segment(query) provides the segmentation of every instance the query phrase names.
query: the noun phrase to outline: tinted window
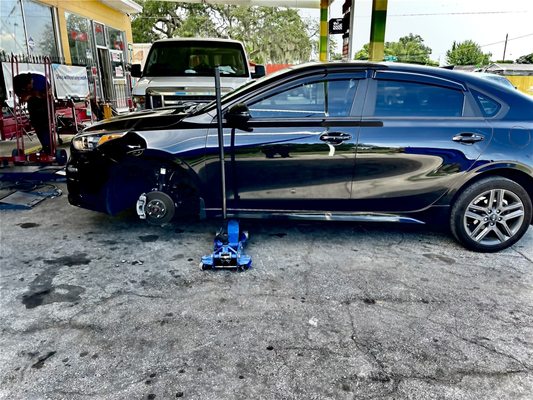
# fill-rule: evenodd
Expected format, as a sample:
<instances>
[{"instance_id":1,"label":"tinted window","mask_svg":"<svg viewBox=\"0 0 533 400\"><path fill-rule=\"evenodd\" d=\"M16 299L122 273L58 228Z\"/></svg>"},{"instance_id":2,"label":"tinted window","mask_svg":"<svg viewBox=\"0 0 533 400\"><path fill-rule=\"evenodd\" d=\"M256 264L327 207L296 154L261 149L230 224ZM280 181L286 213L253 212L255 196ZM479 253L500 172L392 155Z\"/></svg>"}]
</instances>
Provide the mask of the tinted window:
<instances>
[{"instance_id":1,"label":"tinted window","mask_svg":"<svg viewBox=\"0 0 533 400\"><path fill-rule=\"evenodd\" d=\"M352 79L350 80L341 80L323 81L301 84L290 88L272 95L268 95L256 102L252 102L249 107L252 117L261 118L267 117L272 118L322 117L329 116L348 116L353 102L353 98L356 90L358 80Z\"/></svg>"},{"instance_id":2,"label":"tinted window","mask_svg":"<svg viewBox=\"0 0 533 400\"><path fill-rule=\"evenodd\" d=\"M421 117L452 117L461 116L463 110L464 96L461 91L443 87L404 81L378 80L377 86L376 102L374 116Z\"/></svg>"},{"instance_id":3,"label":"tinted window","mask_svg":"<svg viewBox=\"0 0 533 400\"><path fill-rule=\"evenodd\" d=\"M352 79L348 80L333 80L327 82L327 102L328 108L326 113L330 116L349 116L359 80L357 79Z\"/></svg>"},{"instance_id":4,"label":"tinted window","mask_svg":"<svg viewBox=\"0 0 533 400\"><path fill-rule=\"evenodd\" d=\"M499 103L492 99L476 91L472 91L473 94L478 104L479 105L484 116L489 117L496 115L501 107Z\"/></svg>"}]
</instances>

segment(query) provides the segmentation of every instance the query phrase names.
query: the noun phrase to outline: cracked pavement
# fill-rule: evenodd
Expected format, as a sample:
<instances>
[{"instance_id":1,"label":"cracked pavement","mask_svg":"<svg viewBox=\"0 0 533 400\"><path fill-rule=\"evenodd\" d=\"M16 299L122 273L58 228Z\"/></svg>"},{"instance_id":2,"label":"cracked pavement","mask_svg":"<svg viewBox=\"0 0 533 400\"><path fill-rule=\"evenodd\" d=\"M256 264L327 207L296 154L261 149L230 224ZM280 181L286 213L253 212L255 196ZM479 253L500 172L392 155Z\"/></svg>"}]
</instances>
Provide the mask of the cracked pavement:
<instances>
[{"instance_id":1,"label":"cracked pavement","mask_svg":"<svg viewBox=\"0 0 533 400\"><path fill-rule=\"evenodd\" d=\"M533 228L512 248L496 254L473 253L461 247L445 232L426 227L396 225L244 221L252 238L247 249L255 266L243 273L199 270L200 257L209 253L219 221L179 222L162 227L149 226L128 213L114 218L69 206L65 195L44 201L29 211L0 211L0 399L473 399L533 399Z\"/></svg>"}]
</instances>

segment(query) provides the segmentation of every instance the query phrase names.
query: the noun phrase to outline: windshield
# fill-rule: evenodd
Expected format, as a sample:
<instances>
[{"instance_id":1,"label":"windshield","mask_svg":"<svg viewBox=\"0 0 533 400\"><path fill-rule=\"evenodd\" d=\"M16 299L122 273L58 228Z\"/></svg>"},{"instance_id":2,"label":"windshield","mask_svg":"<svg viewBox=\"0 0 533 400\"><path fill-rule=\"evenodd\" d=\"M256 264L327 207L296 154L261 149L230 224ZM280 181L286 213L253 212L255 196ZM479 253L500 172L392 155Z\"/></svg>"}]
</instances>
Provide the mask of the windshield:
<instances>
[{"instance_id":1,"label":"windshield","mask_svg":"<svg viewBox=\"0 0 533 400\"><path fill-rule=\"evenodd\" d=\"M186 76L214 76L214 67L218 65L222 76L243 77L248 77L249 73L244 50L240 43L224 42L210 41L212 42L192 41L166 41L154 43L148 56L143 75L151 77Z\"/></svg>"}]
</instances>

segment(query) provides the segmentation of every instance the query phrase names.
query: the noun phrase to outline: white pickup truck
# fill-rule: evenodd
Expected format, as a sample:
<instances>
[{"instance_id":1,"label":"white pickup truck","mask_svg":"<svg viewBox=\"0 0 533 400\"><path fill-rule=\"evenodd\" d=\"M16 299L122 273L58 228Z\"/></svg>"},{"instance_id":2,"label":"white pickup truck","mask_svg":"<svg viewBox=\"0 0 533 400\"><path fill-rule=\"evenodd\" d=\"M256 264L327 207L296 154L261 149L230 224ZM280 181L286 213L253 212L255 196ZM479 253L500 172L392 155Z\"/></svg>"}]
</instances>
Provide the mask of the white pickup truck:
<instances>
[{"instance_id":1,"label":"white pickup truck","mask_svg":"<svg viewBox=\"0 0 533 400\"><path fill-rule=\"evenodd\" d=\"M243 44L239 41L224 39L214 39L178 38L160 40L153 43L149 52L143 70L140 64L133 64L131 70L131 76L140 78L134 87L132 94L134 105L137 110L179 105L185 102L207 102L215 98L214 77L214 67L219 66L221 77L221 88L222 94L232 91L251 80L265 75L264 66L257 65L250 66Z\"/></svg>"}]
</instances>

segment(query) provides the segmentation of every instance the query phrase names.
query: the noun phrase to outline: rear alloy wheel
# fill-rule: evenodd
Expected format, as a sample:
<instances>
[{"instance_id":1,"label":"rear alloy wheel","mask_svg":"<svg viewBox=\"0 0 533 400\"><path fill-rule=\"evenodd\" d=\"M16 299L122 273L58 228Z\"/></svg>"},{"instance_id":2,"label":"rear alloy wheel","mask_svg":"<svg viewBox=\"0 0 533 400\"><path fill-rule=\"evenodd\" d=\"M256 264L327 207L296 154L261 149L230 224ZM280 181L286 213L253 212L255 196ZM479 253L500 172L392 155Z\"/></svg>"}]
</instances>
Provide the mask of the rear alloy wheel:
<instances>
[{"instance_id":1,"label":"rear alloy wheel","mask_svg":"<svg viewBox=\"0 0 533 400\"><path fill-rule=\"evenodd\" d=\"M147 222L154 225L161 225L170 221L171 221L175 214L175 204L171 197L166 193L158 191L153 191L146 194L146 198L145 213Z\"/></svg>"},{"instance_id":2,"label":"rear alloy wheel","mask_svg":"<svg viewBox=\"0 0 533 400\"><path fill-rule=\"evenodd\" d=\"M523 187L511 180L500 177L489 177L473 184L462 193L453 205L451 213L451 230L456 239L469 249L481 252L496 252L511 246L519 240L526 232L531 222L532 212L532 204L528 194Z\"/></svg>"}]
</instances>

